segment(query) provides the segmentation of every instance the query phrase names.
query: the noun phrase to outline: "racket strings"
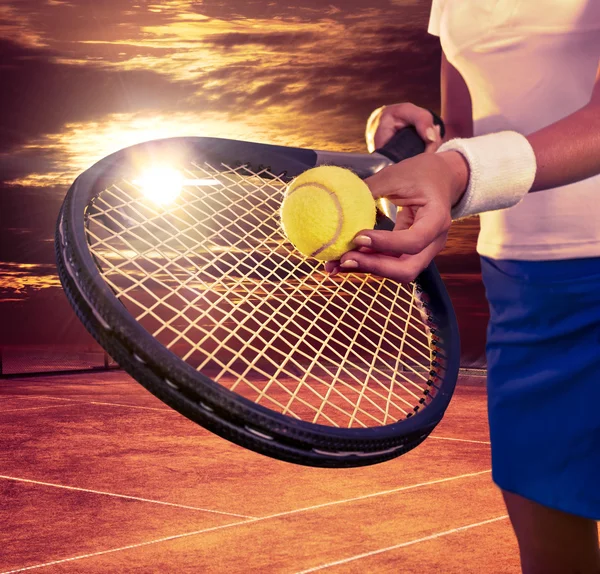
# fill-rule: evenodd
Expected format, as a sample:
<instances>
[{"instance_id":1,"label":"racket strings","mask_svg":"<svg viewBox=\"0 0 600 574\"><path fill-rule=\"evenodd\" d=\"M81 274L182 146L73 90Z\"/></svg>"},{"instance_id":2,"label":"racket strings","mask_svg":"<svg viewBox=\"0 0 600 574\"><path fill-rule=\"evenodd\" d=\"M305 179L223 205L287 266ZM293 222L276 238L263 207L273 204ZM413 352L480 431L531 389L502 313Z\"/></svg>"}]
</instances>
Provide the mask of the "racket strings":
<instances>
[{"instance_id":1,"label":"racket strings","mask_svg":"<svg viewBox=\"0 0 600 574\"><path fill-rule=\"evenodd\" d=\"M256 262L254 262L253 266L250 266L250 270L251 269L256 265ZM273 228L274 233L276 230L278 233L278 228ZM199 243L195 244L197 245L191 246L194 247L199 247ZM138 320L139 319L144 316L143 315L138 316ZM220 280L219 279L215 277L214 280L216 281ZM134 285L131 287L137 287L140 285ZM185 256L185 252L180 255ZM403 302L408 303L407 299ZM122 294L126 294L124 290ZM426 357L425 353L424 355L423 353L423 357ZM130 232L133 232L133 230L130 230ZM188 259L188 263L192 263L189 261ZM398 295L396 294L395 296L397 297ZM137 215L141 215L143 214L139 214ZM182 270L184 270L183 267ZM184 285L183 283L182 286ZM125 263L127 263L126 261ZM165 270L164 268L163 270ZM116 268L115 269L116 271ZM380 294L381 296L381 293ZM410 338L410 335L409 336Z\"/></svg>"},{"instance_id":2,"label":"racket strings","mask_svg":"<svg viewBox=\"0 0 600 574\"><path fill-rule=\"evenodd\" d=\"M138 320L142 318L146 313L151 313L153 308L157 306L158 303L164 303L164 300L157 299L156 303L146 311L137 316ZM121 295L126 295L128 290L131 290L136 287L140 287L145 288L145 286L133 283L130 288L121 291ZM408 330L403 331L403 344L407 337L411 338L415 338L410 335ZM420 353L423 358L426 359L427 355L419 349L412 344L413 349ZM168 323L168 320L159 330L154 332L155 336L160 333L163 327L166 327ZM181 287L185 286L185 284L194 276L190 274L189 278L181 283ZM202 340L195 343L200 347L204 341L204 340ZM188 307L192 305L197 301L193 300L188 303ZM260 312L260 308L255 308L255 314L258 314ZM185 308L180 311L183 315L187 309ZM294 296L295 292L290 292L290 297ZM176 313L178 311L172 307L172 312ZM326 285L321 284L321 288L326 288ZM381 289L377 295L381 296ZM239 323L239 326L243 325L243 321ZM168 268L164 270L168 273ZM252 295L252 291L247 294ZM323 335L328 334L323 331ZM207 336L211 334L212 333L207 333ZM411 316L407 315L407 319ZM371 330L375 334L375 330ZM219 280L216 277L215 280ZM272 308L272 311L276 310ZM332 325L331 323L328 324ZM395 296L398 297L398 295Z\"/></svg>"},{"instance_id":3,"label":"racket strings","mask_svg":"<svg viewBox=\"0 0 600 574\"><path fill-rule=\"evenodd\" d=\"M276 406L280 407L283 412L287 414L295 414L290 409L291 399L287 404L285 408L282 408L282 405L276 401L274 401ZM390 396L395 396L398 400L403 401L409 406L412 406L409 402L404 400L403 397L399 397L397 394L391 393ZM297 392L292 395L292 399L296 398L301 403L305 404L307 403L298 397L298 393ZM257 403L265 394L265 389L263 389L256 401ZM373 406L382 412L385 412L376 404L372 402L372 406ZM349 400L342 394L342 398L350 404L354 404ZM318 411L317 416L323 415L322 410ZM309 386L308 389L313 392L314 392L313 388ZM270 341L264 341L265 344L268 345ZM378 394L378 398L382 398L382 395ZM360 382L356 377L355 376L355 381ZM417 398L416 394L412 393L415 398ZM235 390L235 384L232 388L232 390ZM356 404L354 410L356 415ZM333 390L330 384L330 391ZM299 385L297 388L298 389L302 388ZM281 371L285 373L284 369ZM244 374L246 373L242 373L242 378ZM336 392L340 392L337 389ZM321 396L318 393L317 396ZM328 397L325 397L326 401ZM408 383L410 381L407 379ZM266 375L268 374L262 373ZM364 395L364 391L362 394ZM155 334L156 336L156 331ZM252 349L255 350L257 349Z\"/></svg>"},{"instance_id":4,"label":"racket strings","mask_svg":"<svg viewBox=\"0 0 600 574\"><path fill-rule=\"evenodd\" d=\"M427 358L425 353L421 353L423 357L423 358ZM122 295L126 294L126 290L122 290ZM138 316L138 320L139 319L143 317L143 313L142 315ZM255 313L259 313L257 312L261 309L255 309ZM381 289L378 294L380 297L381 295ZM182 286L184 286L186 282L182 282ZM185 312L186 309L184 309L180 312ZM405 331L405 335L408 334L408 331ZM140 285L138 285L133 285L133 287L136 287ZM295 294L293 293L289 294L292 296ZM200 341L199 344L200 344L204 341ZM419 350L415 347L412 348L414 348L417 350ZM215 280L218 280L218 278L215 278ZM150 308L150 312L151 310L153 308ZM320 286L323 287L323 285ZM174 309L173 309L174 311L176 310ZM373 331L374 333L376 332L374 331ZM396 297L398 296L397 294ZM155 334L156 336L156 331ZM325 334L327 333L322 333Z\"/></svg>"},{"instance_id":5,"label":"racket strings","mask_svg":"<svg viewBox=\"0 0 600 574\"><path fill-rule=\"evenodd\" d=\"M340 356L336 372L329 371L328 375L332 376L331 381L340 381L339 385L344 386L358 394L358 397L350 401L344 393L341 393L339 388L329 382L328 387L320 407L316 413L314 419L317 420L320 416L324 416L323 411L324 406L330 404L330 400L332 393L337 393L353 407L354 416L351 416L350 423L352 423L361 399L364 395L365 386L361 385L358 389L347 384L341 376L343 369L343 365L348 363L349 355L353 345L348 344L345 356ZM296 387L295 391L290 398L286 407L283 413L288 414L293 399L296 399L302 389L302 384L306 382L307 375L314 372L318 357L322 356L326 348L327 338L321 339L321 348L316 349L312 359L312 363L305 370L305 375ZM273 377L256 402L266 394L275 379ZM376 403L368 398L368 400L374 408L384 414L384 410ZM324 307L322 307L321 312L314 317L311 327L319 319ZM384 397L373 388L373 393L380 399ZM402 397L395 395L398 400L403 401L410 406L410 404ZM344 316L339 317L338 323L342 323ZM357 377L350 375L356 382L360 382ZM313 390L312 384L306 388ZM355 333L354 339L359 332L358 329ZM369 412L360 411L369 416ZM349 340L348 343L354 343L354 340ZM351 301L347 308L351 308ZM372 372L371 377L376 380ZM320 382L324 381L317 377Z\"/></svg>"},{"instance_id":6,"label":"racket strings","mask_svg":"<svg viewBox=\"0 0 600 574\"><path fill-rule=\"evenodd\" d=\"M213 184L186 187L173 206L160 207L145 199L138 185L123 180L100 193L89 212L88 241L104 277L130 312L157 339L191 365L237 393L289 416L336 426L366 426L390 423L408 416L436 394L431 372L433 341L415 285L401 285L385 280L349 275L329 279L316 265L299 257L281 235L277 212L286 185L279 177L240 176L242 170L195 164L185 175L209 177Z\"/></svg>"},{"instance_id":7,"label":"racket strings","mask_svg":"<svg viewBox=\"0 0 600 574\"><path fill-rule=\"evenodd\" d=\"M405 336L407 332L405 330ZM201 340L200 345L202 342ZM380 292L381 294L381 289ZM325 334L325 333L324 332L324 334Z\"/></svg>"}]
</instances>

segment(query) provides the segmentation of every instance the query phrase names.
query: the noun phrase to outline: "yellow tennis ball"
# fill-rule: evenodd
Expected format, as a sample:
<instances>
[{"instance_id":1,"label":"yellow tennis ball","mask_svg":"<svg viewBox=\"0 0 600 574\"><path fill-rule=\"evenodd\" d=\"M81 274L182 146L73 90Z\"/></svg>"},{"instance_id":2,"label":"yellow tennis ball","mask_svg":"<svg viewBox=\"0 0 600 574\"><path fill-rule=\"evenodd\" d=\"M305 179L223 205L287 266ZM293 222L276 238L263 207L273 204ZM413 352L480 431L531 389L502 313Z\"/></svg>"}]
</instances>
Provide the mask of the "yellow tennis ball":
<instances>
[{"instance_id":1,"label":"yellow tennis ball","mask_svg":"<svg viewBox=\"0 0 600 574\"><path fill-rule=\"evenodd\" d=\"M288 187L281 208L281 223L286 236L296 249L306 256L325 261L337 260L345 253L356 246L351 241L360 230L373 228L376 220L376 203L366 183L350 170L335 166L320 166L306 171L292 181Z\"/></svg>"}]
</instances>

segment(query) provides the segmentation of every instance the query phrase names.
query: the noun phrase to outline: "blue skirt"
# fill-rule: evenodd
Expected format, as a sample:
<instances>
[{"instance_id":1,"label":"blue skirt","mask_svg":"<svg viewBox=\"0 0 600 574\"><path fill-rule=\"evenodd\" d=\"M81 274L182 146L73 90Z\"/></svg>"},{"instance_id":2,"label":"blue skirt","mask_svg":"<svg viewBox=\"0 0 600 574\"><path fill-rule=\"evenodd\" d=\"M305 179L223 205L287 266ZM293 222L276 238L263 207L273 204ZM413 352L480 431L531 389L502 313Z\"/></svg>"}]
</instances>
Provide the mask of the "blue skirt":
<instances>
[{"instance_id":1,"label":"blue skirt","mask_svg":"<svg viewBox=\"0 0 600 574\"><path fill-rule=\"evenodd\" d=\"M495 260L481 257L482 274L490 309L486 349L488 368L488 409L492 450L492 474L494 482L501 488L549 507L600 521L600 258L593 258L551 261L531 261Z\"/></svg>"}]
</instances>

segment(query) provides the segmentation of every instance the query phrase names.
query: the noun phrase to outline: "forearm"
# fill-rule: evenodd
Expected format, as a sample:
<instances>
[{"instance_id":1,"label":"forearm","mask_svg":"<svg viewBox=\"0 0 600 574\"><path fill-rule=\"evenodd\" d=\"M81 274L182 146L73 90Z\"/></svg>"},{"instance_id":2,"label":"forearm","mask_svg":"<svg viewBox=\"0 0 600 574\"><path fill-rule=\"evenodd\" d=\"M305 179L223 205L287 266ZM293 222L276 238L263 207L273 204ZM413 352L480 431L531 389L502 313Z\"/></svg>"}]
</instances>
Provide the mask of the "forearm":
<instances>
[{"instance_id":1,"label":"forearm","mask_svg":"<svg viewBox=\"0 0 600 574\"><path fill-rule=\"evenodd\" d=\"M469 90L464 80L460 74L448 61L444 53L442 54L441 77L440 75L441 87L441 115L445 124L445 134L443 142L456 138L469 138L473 136L472 104Z\"/></svg>"},{"instance_id":2,"label":"forearm","mask_svg":"<svg viewBox=\"0 0 600 574\"><path fill-rule=\"evenodd\" d=\"M441 142L444 143L452 139L459 138L468 138L473 136L473 131L464 125L456 124L452 124L444 123L445 131L445 135Z\"/></svg>"},{"instance_id":3,"label":"forearm","mask_svg":"<svg viewBox=\"0 0 600 574\"><path fill-rule=\"evenodd\" d=\"M574 113L528 136L527 140L535 155L535 176L530 191L537 191L569 184L600 174L600 102L593 102ZM454 175L453 188L453 206L459 202L467 188L470 176L468 162L456 151L447 151L439 153L450 166Z\"/></svg>"},{"instance_id":4,"label":"forearm","mask_svg":"<svg viewBox=\"0 0 600 574\"><path fill-rule=\"evenodd\" d=\"M536 175L531 191L535 191L557 187L579 181L600 174L600 102L592 102L570 115L536 132L530 134L527 138L535 153L537 166Z\"/></svg>"}]
</instances>

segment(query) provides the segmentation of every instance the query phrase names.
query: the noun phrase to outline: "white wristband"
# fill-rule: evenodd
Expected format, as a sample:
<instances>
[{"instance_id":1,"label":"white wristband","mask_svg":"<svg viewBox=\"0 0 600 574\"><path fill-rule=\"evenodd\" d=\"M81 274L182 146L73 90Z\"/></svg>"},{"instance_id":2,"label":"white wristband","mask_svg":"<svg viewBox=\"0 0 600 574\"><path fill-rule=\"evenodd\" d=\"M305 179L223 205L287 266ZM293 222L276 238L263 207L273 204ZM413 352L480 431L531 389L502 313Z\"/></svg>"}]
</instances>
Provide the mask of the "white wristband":
<instances>
[{"instance_id":1,"label":"white wristband","mask_svg":"<svg viewBox=\"0 0 600 574\"><path fill-rule=\"evenodd\" d=\"M463 155L469 166L470 171L468 187L458 204L452 208L451 215L453 220L488 211L503 209L516 205L530 190L536 175L536 158L532 148L525 136L513 131L504 131L466 139L456 138L441 145L436 152L457 151Z\"/></svg>"}]
</instances>

